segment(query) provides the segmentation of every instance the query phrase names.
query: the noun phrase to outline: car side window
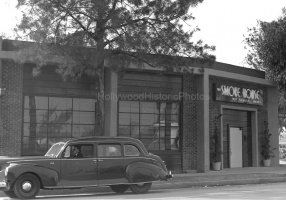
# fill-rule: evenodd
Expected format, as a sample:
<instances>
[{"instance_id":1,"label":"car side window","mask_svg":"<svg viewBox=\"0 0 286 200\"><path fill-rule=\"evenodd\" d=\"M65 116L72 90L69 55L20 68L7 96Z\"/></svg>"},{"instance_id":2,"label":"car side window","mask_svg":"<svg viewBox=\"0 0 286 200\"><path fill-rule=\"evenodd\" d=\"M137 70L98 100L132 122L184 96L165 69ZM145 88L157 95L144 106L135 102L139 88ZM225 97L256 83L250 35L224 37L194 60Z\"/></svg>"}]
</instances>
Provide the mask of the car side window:
<instances>
[{"instance_id":1,"label":"car side window","mask_svg":"<svg viewBox=\"0 0 286 200\"><path fill-rule=\"evenodd\" d=\"M98 157L118 157L122 156L121 149L121 145L119 144L99 144L98 147Z\"/></svg>"},{"instance_id":2,"label":"car side window","mask_svg":"<svg viewBox=\"0 0 286 200\"><path fill-rule=\"evenodd\" d=\"M127 156L140 156L140 152L138 148L134 145L127 144L129 145L124 145L124 155Z\"/></svg>"},{"instance_id":3,"label":"car side window","mask_svg":"<svg viewBox=\"0 0 286 200\"><path fill-rule=\"evenodd\" d=\"M94 146L91 144L70 144L72 145L68 145L63 153L63 157L66 158L89 158L94 157Z\"/></svg>"},{"instance_id":4,"label":"car side window","mask_svg":"<svg viewBox=\"0 0 286 200\"><path fill-rule=\"evenodd\" d=\"M87 158L94 157L94 150L93 145L84 145L81 147L81 151L84 158Z\"/></svg>"}]
</instances>

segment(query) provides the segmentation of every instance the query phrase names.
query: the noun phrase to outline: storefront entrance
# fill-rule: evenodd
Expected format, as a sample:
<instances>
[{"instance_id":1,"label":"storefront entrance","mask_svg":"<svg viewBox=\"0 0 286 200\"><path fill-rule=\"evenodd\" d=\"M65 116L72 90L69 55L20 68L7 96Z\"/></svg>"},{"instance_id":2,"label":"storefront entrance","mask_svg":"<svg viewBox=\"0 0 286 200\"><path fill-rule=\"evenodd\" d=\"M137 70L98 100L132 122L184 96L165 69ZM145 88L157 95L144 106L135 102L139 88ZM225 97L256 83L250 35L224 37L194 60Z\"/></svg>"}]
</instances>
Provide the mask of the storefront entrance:
<instances>
[{"instance_id":1,"label":"storefront entrance","mask_svg":"<svg viewBox=\"0 0 286 200\"><path fill-rule=\"evenodd\" d=\"M223 109L223 168L248 167L253 166L252 149L252 138L251 115L250 111L241 110Z\"/></svg>"}]
</instances>

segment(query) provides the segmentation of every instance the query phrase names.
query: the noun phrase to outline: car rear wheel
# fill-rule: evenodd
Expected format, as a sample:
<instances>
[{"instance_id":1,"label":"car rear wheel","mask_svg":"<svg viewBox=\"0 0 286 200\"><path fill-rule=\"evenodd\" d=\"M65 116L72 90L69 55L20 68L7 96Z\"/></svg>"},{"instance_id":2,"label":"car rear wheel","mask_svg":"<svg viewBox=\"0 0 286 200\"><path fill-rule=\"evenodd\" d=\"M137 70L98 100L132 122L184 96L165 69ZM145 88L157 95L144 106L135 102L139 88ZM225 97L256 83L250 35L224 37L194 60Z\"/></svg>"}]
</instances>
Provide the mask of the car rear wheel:
<instances>
[{"instance_id":1,"label":"car rear wheel","mask_svg":"<svg viewBox=\"0 0 286 200\"><path fill-rule=\"evenodd\" d=\"M35 197L38 193L40 189L40 182L38 178L35 175L31 174L23 174L16 180L14 186L13 185L14 192L17 197L21 199L30 199L35 198Z\"/></svg>"},{"instance_id":2,"label":"car rear wheel","mask_svg":"<svg viewBox=\"0 0 286 200\"><path fill-rule=\"evenodd\" d=\"M121 193L121 194L128 190L129 189L129 185L111 185L110 187L113 191L117 193Z\"/></svg>"},{"instance_id":3,"label":"car rear wheel","mask_svg":"<svg viewBox=\"0 0 286 200\"><path fill-rule=\"evenodd\" d=\"M5 195L11 198L17 198L17 197L14 192L15 191L4 191Z\"/></svg>"},{"instance_id":4,"label":"car rear wheel","mask_svg":"<svg viewBox=\"0 0 286 200\"><path fill-rule=\"evenodd\" d=\"M143 194L148 192L151 187L152 183L145 183L141 184L136 184L130 185L130 189L133 193L138 194Z\"/></svg>"}]
</instances>

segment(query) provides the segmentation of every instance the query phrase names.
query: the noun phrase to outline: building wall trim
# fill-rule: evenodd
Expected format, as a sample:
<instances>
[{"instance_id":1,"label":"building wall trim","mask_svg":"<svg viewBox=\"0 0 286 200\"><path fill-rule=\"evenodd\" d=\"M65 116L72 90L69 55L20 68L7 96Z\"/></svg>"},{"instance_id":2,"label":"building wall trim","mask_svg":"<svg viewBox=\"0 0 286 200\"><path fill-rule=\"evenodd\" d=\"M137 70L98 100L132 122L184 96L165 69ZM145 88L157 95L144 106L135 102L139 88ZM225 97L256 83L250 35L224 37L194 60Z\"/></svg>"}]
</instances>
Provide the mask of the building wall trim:
<instances>
[{"instance_id":1,"label":"building wall trim","mask_svg":"<svg viewBox=\"0 0 286 200\"><path fill-rule=\"evenodd\" d=\"M209 123L210 125L209 118L209 102L208 98L203 98L203 100L198 100L198 110L199 112L197 113L198 131L197 133L198 137L197 150L198 148L198 164L197 168L198 172L205 172L210 170L210 164L209 159L210 161L209 148ZM198 93L203 95L204 97L208 97L209 95L209 78L208 74L204 74L203 76L198 76Z\"/></svg>"},{"instance_id":2,"label":"building wall trim","mask_svg":"<svg viewBox=\"0 0 286 200\"><path fill-rule=\"evenodd\" d=\"M253 83L268 86L273 87L277 87L277 83L276 82L265 79L257 78L255 77L238 74L217 70L209 69L205 69L205 73L207 73L211 76L215 76L218 77L231 79L236 80Z\"/></svg>"}]
</instances>

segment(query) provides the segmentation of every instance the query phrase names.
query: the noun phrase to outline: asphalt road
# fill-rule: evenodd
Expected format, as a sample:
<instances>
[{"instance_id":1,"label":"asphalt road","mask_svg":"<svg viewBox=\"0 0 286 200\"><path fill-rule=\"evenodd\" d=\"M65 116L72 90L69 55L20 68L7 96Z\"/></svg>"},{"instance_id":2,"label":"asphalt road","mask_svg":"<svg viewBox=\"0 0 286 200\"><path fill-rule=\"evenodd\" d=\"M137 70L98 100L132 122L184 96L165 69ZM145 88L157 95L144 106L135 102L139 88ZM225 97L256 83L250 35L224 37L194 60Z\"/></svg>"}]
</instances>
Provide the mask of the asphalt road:
<instances>
[{"instance_id":1,"label":"asphalt road","mask_svg":"<svg viewBox=\"0 0 286 200\"><path fill-rule=\"evenodd\" d=\"M86 200L84 199L92 200L90 199L99 200L114 200L112 199L121 200L129 199L140 200L146 199L155 200L181 200L194 199L207 200L211 200L215 199L217 200L228 199L241 200L239 199L264 200L273 200L286 199L286 183L272 183L270 184L249 185L233 186L223 186L217 187L197 188L177 189L169 190L152 190L148 193L143 195L136 195L128 191L124 194L120 195L113 193L98 193L90 194L72 195L68 195L42 196L38 196L37 199L48 200ZM8 200L8 197L1 197L0 200Z\"/></svg>"}]
</instances>

